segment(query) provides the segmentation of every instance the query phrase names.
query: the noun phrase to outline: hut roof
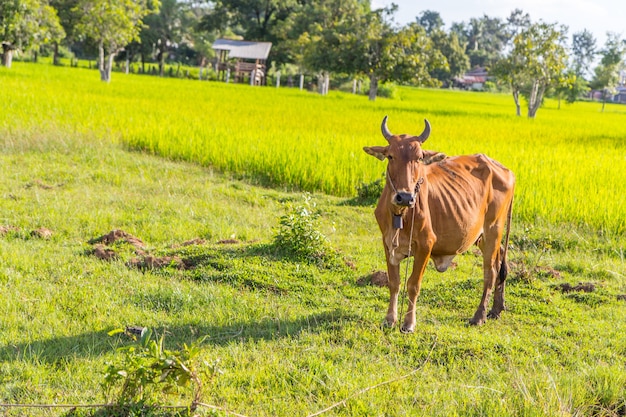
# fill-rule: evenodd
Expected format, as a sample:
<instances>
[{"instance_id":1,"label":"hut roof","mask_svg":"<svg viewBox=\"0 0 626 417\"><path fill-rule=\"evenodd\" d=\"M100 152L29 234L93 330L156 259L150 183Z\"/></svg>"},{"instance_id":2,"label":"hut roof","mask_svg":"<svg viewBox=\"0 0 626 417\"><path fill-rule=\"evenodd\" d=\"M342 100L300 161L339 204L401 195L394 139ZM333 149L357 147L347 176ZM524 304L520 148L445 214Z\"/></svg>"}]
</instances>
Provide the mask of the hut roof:
<instances>
[{"instance_id":1,"label":"hut roof","mask_svg":"<svg viewBox=\"0 0 626 417\"><path fill-rule=\"evenodd\" d=\"M260 42L244 41L224 39L217 39L212 45L212 49L217 50L228 50L230 58L255 59L266 60L269 54L272 44L271 42Z\"/></svg>"}]
</instances>

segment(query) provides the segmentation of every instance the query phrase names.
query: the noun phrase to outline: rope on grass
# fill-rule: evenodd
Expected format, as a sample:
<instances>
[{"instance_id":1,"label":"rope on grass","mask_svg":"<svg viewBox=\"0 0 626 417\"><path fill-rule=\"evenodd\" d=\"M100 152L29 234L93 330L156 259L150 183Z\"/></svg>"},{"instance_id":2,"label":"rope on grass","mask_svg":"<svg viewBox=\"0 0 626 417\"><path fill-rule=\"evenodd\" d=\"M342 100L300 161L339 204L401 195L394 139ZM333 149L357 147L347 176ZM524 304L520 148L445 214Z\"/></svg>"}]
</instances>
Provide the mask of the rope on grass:
<instances>
[{"instance_id":1,"label":"rope on grass","mask_svg":"<svg viewBox=\"0 0 626 417\"><path fill-rule=\"evenodd\" d=\"M231 411L228 410L221 407L203 403L196 403L197 406L208 408L226 413L226 414L231 415L238 417L247 417L247 416Z\"/></svg>"},{"instance_id":2,"label":"rope on grass","mask_svg":"<svg viewBox=\"0 0 626 417\"><path fill-rule=\"evenodd\" d=\"M5 408L114 408L128 406L127 404L120 405L118 404L4 404L0 403L0 409ZM194 406L199 407L204 407L223 412L227 414L239 417L248 417L243 415L233 412L221 407L203 403L194 403ZM185 406L181 406L154 405L146 408L171 409L188 409L191 407Z\"/></svg>"},{"instance_id":3,"label":"rope on grass","mask_svg":"<svg viewBox=\"0 0 626 417\"><path fill-rule=\"evenodd\" d=\"M427 357L419 366L410 372L406 374L396 378L379 383L369 387L364 388L354 392L347 397L340 401L328 407L313 414L308 415L307 417L315 417L325 413L337 407L342 406L346 406L347 401L357 396L367 392L374 389L408 378L421 370L430 359L438 340L435 339Z\"/></svg>"},{"instance_id":4,"label":"rope on grass","mask_svg":"<svg viewBox=\"0 0 626 417\"><path fill-rule=\"evenodd\" d=\"M410 377L418 372L428 363L437 344L437 339L435 339L427 356L421 364L410 372L399 377L382 382L356 391L340 401L328 407L313 414L308 415L307 417L315 417L323 414L331 410L340 406L346 406L347 402L351 399L372 390ZM21 404L10 404L0 403L0 409L5 408L105 408L122 407L125 405L113 404ZM200 402L194 402L192 407L203 407L215 410L238 417L248 417L221 407ZM151 408L170 409L190 409L186 406L151 406Z\"/></svg>"}]
</instances>

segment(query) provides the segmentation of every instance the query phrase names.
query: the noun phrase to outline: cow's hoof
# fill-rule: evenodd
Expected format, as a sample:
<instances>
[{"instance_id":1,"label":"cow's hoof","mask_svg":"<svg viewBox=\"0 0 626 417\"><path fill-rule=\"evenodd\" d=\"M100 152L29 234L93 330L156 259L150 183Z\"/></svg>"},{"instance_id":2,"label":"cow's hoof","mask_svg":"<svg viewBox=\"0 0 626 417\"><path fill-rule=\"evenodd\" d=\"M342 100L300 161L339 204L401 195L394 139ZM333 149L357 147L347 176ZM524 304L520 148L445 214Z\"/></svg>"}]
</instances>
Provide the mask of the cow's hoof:
<instances>
[{"instance_id":1,"label":"cow's hoof","mask_svg":"<svg viewBox=\"0 0 626 417\"><path fill-rule=\"evenodd\" d=\"M413 333L414 331L414 325L408 326L410 325L403 324L400 329L401 333L408 334Z\"/></svg>"},{"instance_id":2,"label":"cow's hoof","mask_svg":"<svg viewBox=\"0 0 626 417\"><path fill-rule=\"evenodd\" d=\"M490 319L499 319L500 317L500 311L492 310L488 313L487 318Z\"/></svg>"},{"instance_id":3,"label":"cow's hoof","mask_svg":"<svg viewBox=\"0 0 626 417\"><path fill-rule=\"evenodd\" d=\"M396 321L391 321L386 318L385 318L382 323L382 327L385 328L391 328L395 326L396 325Z\"/></svg>"},{"instance_id":4,"label":"cow's hoof","mask_svg":"<svg viewBox=\"0 0 626 417\"><path fill-rule=\"evenodd\" d=\"M469 325L474 326L479 326L484 324L486 320L484 319L486 318L481 317L477 318L475 317L469 320Z\"/></svg>"}]
</instances>

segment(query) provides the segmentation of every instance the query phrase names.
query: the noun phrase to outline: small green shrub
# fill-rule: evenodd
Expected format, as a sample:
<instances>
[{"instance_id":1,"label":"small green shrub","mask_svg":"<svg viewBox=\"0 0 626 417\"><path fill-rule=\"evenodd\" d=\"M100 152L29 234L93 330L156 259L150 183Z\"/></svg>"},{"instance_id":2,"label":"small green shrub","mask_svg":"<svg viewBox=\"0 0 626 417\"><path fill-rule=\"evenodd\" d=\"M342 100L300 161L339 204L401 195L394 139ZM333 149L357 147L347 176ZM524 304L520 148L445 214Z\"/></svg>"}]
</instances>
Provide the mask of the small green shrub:
<instances>
[{"instance_id":1,"label":"small green shrub","mask_svg":"<svg viewBox=\"0 0 626 417\"><path fill-rule=\"evenodd\" d=\"M374 203L378 200L382 193L385 183L382 178L376 180L369 183L362 183L358 186L356 188L358 199L364 202L370 203Z\"/></svg>"},{"instance_id":2,"label":"small green shrub","mask_svg":"<svg viewBox=\"0 0 626 417\"><path fill-rule=\"evenodd\" d=\"M397 85L393 83L385 83L378 86L377 96L391 99L395 99L398 98L399 91Z\"/></svg>"},{"instance_id":3,"label":"small green shrub","mask_svg":"<svg viewBox=\"0 0 626 417\"><path fill-rule=\"evenodd\" d=\"M118 349L125 354L119 363L108 363L102 385L107 401L120 405L121 407L151 405L157 405L156 393L170 394L192 386L194 394L190 409L194 410L200 400L203 386L202 377L207 375L212 376L217 370L215 366L202 361L202 367L198 368L197 364L200 351L199 346L203 339L189 346L185 344L181 350L168 350L164 348L164 335L157 340L152 338L152 330L144 329L139 340L136 344L123 347ZM108 333L112 335L124 331L120 329Z\"/></svg>"},{"instance_id":4,"label":"small green shrub","mask_svg":"<svg viewBox=\"0 0 626 417\"><path fill-rule=\"evenodd\" d=\"M324 267L331 267L339 265L339 256L336 251L332 248L328 239L319 229L319 225L318 221L320 214L315 208L315 204L312 200L310 194L305 194L303 203L299 205L293 205L289 202L286 207L287 212L280 219L280 224L278 232L274 239L275 245L281 252L298 260Z\"/></svg>"}]
</instances>

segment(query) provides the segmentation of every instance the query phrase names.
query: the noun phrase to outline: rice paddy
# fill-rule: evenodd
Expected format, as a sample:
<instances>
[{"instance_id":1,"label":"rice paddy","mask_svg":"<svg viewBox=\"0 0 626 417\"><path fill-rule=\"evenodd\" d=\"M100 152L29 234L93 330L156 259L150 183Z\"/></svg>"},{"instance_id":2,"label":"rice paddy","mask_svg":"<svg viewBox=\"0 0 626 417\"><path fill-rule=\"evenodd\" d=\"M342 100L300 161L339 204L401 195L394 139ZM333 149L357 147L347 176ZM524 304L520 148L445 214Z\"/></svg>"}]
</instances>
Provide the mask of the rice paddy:
<instances>
[{"instance_id":1,"label":"rice paddy","mask_svg":"<svg viewBox=\"0 0 626 417\"><path fill-rule=\"evenodd\" d=\"M295 89L257 88L241 85L116 74L111 84L100 83L93 70L17 64L14 70L0 69L4 97L0 105L0 132L8 133L25 128L51 132L60 136L83 135L99 141L119 141L129 148L143 150L169 158L196 162L262 184L297 190L318 191L339 196L353 196L358 185L380 178L384 166L360 150L365 146L384 143L378 129L383 116L388 114L390 130L399 133L420 133L425 117L432 123L433 132L425 147L450 154L484 153L498 160L515 172L518 180L515 215L522 220L587 226L611 234L622 234L626 229L626 197L623 175L626 170L626 106L610 105L601 113L601 104L583 102L557 107L557 101L547 99L535 121L514 116L512 99L508 95L402 88L398 99L380 99L371 104L364 97L341 93L332 93L325 97Z\"/></svg>"}]
</instances>

